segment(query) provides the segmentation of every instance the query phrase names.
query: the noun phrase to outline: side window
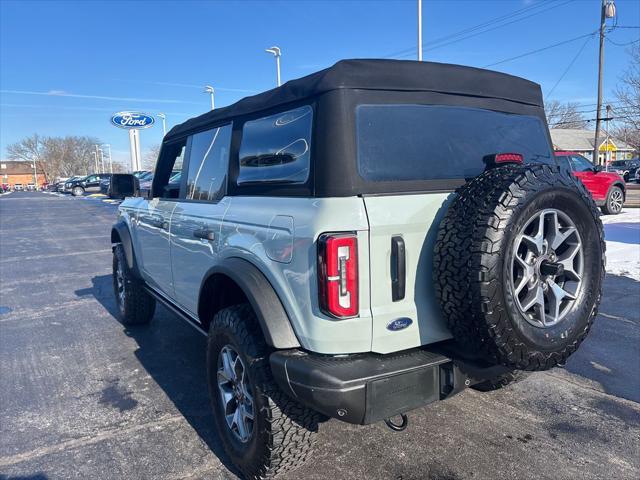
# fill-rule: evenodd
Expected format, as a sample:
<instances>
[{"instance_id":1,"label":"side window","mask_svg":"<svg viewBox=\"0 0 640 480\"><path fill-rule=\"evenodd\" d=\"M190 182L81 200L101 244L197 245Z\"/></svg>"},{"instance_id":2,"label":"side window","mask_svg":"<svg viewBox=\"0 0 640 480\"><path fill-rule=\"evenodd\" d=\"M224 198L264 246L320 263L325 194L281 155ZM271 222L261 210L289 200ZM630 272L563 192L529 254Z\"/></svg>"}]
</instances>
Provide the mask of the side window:
<instances>
[{"instance_id":1,"label":"side window","mask_svg":"<svg viewBox=\"0 0 640 480\"><path fill-rule=\"evenodd\" d=\"M589 171L594 167L591 163L582 156L574 155L570 157L572 165L574 171L581 172Z\"/></svg>"},{"instance_id":2,"label":"side window","mask_svg":"<svg viewBox=\"0 0 640 480\"><path fill-rule=\"evenodd\" d=\"M186 145L186 140L181 140L163 145L156 168L156 172L154 176L152 189L153 193L153 197L170 198L178 198L180 191L180 181Z\"/></svg>"},{"instance_id":3,"label":"side window","mask_svg":"<svg viewBox=\"0 0 640 480\"><path fill-rule=\"evenodd\" d=\"M85 181L86 183L90 183L96 181L96 178L98 178L94 175L87 177Z\"/></svg>"},{"instance_id":4,"label":"side window","mask_svg":"<svg viewBox=\"0 0 640 480\"><path fill-rule=\"evenodd\" d=\"M293 110L246 122L243 127L242 140L239 155L239 175L237 181L238 185L257 182L304 183L309 178L311 133L313 116L311 106L305 106Z\"/></svg>"},{"instance_id":5,"label":"side window","mask_svg":"<svg viewBox=\"0 0 640 480\"><path fill-rule=\"evenodd\" d=\"M224 195L227 175L232 128L230 124L193 135L191 143L188 166L187 189L186 199L216 201Z\"/></svg>"}]
</instances>

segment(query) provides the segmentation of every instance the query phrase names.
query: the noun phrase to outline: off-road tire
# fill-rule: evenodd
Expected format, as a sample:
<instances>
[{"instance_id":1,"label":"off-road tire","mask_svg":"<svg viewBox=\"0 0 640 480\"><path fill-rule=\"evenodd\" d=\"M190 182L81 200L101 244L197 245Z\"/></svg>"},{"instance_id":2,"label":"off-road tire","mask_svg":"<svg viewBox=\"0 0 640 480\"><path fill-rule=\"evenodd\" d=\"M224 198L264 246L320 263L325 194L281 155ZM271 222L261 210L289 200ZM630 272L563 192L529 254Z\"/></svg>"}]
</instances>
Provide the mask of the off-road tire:
<instances>
[{"instance_id":1,"label":"off-road tire","mask_svg":"<svg viewBox=\"0 0 640 480\"><path fill-rule=\"evenodd\" d=\"M624 199L624 193L620 187L614 185L610 187L604 204L601 208L602 212L607 215L614 215L619 214L622 210L622 208L617 209L614 205L612 205L611 199L614 192L620 194Z\"/></svg>"},{"instance_id":2,"label":"off-road tire","mask_svg":"<svg viewBox=\"0 0 640 480\"><path fill-rule=\"evenodd\" d=\"M498 390L514 383L516 383L527 377L527 373L519 370L515 370L498 376L494 378L486 380L480 383L471 386L472 389L483 392L488 392Z\"/></svg>"},{"instance_id":3,"label":"off-road tire","mask_svg":"<svg viewBox=\"0 0 640 480\"><path fill-rule=\"evenodd\" d=\"M301 405L282 392L273 379L269 363L269 351L252 308L246 303L225 308L216 314L209 329L207 356L208 384L215 422L226 451L234 464L247 479L267 479L299 467L310 457L318 428L322 415ZM222 413L222 404L217 381L218 356L224 345L230 345L239 355L247 369L254 402L255 421L251 438L244 444L238 440L227 425Z\"/></svg>"},{"instance_id":4,"label":"off-road tire","mask_svg":"<svg viewBox=\"0 0 640 480\"><path fill-rule=\"evenodd\" d=\"M554 166L542 165L508 165L488 170L460 188L440 225L434 251L433 281L443 314L456 341L470 351L483 356L490 362L521 370L546 370L566 361L588 334L599 306L605 269L605 247L602 225L597 208L588 192L578 179ZM507 280L507 264L512 252L515 236L530 216L547 207L570 213L582 239L584 255L583 285L571 310L565 318L552 327L538 328L528 323L515 305Z\"/></svg>"},{"instance_id":5,"label":"off-road tire","mask_svg":"<svg viewBox=\"0 0 640 480\"><path fill-rule=\"evenodd\" d=\"M125 325L140 325L149 323L153 317L156 305L156 300L144 290L144 282L134 276L132 271L128 266L122 244L117 244L113 250L113 283L114 293L121 321ZM119 293L117 274L118 264L121 265L124 281L124 302L121 301Z\"/></svg>"},{"instance_id":6,"label":"off-road tire","mask_svg":"<svg viewBox=\"0 0 640 480\"><path fill-rule=\"evenodd\" d=\"M84 188L77 186L75 187L73 187L71 192L73 196L82 196L85 192Z\"/></svg>"}]
</instances>

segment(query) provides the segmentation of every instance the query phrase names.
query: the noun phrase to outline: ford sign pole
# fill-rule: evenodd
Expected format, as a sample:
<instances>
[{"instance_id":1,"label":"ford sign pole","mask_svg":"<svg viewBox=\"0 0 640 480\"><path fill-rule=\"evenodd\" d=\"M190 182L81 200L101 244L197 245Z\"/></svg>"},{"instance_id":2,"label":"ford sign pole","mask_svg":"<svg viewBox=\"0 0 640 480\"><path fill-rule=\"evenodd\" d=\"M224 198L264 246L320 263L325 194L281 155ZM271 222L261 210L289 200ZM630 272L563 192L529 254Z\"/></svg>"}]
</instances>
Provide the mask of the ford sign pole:
<instances>
[{"instance_id":1,"label":"ford sign pole","mask_svg":"<svg viewBox=\"0 0 640 480\"><path fill-rule=\"evenodd\" d=\"M143 113L126 111L114 114L111 119L111 123L116 127L129 130L131 165L131 172L141 170L142 165L140 149L139 130L151 127L155 121L152 116Z\"/></svg>"}]
</instances>

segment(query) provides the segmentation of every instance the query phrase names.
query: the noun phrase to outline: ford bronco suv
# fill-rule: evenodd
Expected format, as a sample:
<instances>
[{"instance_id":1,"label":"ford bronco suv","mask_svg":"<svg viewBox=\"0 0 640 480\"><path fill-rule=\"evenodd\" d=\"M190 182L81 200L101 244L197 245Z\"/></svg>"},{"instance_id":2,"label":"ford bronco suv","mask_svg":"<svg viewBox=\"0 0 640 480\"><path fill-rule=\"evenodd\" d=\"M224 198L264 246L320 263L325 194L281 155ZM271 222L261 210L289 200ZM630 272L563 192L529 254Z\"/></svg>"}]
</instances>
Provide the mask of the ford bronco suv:
<instances>
[{"instance_id":1,"label":"ford bronco suv","mask_svg":"<svg viewBox=\"0 0 640 480\"><path fill-rule=\"evenodd\" d=\"M147 324L153 317L156 300L208 336L207 361L209 392L219 435L231 460L246 478L271 478L308 460L319 422L331 417L358 425L384 420L393 430L405 429L408 411L457 394L469 385L485 391L507 385L525 371L545 370L563 364L587 336L599 304L604 273L604 240L597 207L582 184L554 158L539 85L523 79L490 71L437 63L385 60L349 60L175 126L164 138L150 193L136 197L133 181L110 236L113 244L113 285L124 325ZM119 176L113 176L114 187L126 191Z\"/></svg>"}]
</instances>

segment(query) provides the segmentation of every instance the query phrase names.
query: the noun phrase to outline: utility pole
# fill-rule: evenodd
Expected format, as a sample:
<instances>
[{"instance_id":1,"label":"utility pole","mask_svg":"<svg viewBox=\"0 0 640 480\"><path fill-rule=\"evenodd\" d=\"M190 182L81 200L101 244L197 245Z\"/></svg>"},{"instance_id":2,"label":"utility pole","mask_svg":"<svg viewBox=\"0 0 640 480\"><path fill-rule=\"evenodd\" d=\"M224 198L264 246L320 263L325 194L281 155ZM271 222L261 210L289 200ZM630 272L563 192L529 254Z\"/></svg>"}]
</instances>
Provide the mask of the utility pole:
<instances>
[{"instance_id":1,"label":"utility pole","mask_svg":"<svg viewBox=\"0 0 640 480\"><path fill-rule=\"evenodd\" d=\"M598 75L596 123L593 156L593 164L600 164L599 155L599 143L600 129L602 102L603 76L604 54L604 48L606 21L607 18L613 18L615 15L615 5L613 0L602 0L601 7L601 13L599 35L599 54Z\"/></svg>"},{"instance_id":2,"label":"utility pole","mask_svg":"<svg viewBox=\"0 0 640 480\"><path fill-rule=\"evenodd\" d=\"M418 14L418 20L417 24L418 30L417 34L418 48L418 61L423 61L422 33L422 0L417 0Z\"/></svg>"},{"instance_id":3,"label":"utility pole","mask_svg":"<svg viewBox=\"0 0 640 480\"><path fill-rule=\"evenodd\" d=\"M113 172L113 168L111 152L111 145L109 144L103 144L104 147L107 147L108 151L109 163L110 173L112 174Z\"/></svg>"},{"instance_id":4,"label":"utility pole","mask_svg":"<svg viewBox=\"0 0 640 480\"><path fill-rule=\"evenodd\" d=\"M166 136L166 115L163 113L158 113L157 116L162 119L163 132L163 136Z\"/></svg>"}]
</instances>

